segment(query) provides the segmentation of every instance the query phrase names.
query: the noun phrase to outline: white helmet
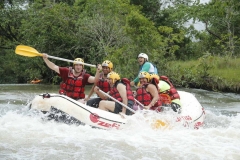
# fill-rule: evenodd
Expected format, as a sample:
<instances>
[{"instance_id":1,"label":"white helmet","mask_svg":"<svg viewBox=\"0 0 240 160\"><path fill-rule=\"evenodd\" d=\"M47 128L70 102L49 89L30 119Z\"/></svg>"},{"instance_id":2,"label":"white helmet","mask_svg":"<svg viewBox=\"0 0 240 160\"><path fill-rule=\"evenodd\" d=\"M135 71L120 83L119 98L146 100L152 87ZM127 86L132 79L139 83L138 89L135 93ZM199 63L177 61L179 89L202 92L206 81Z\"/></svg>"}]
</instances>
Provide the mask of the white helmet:
<instances>
[{"instance_id":1,"label":"white helmet","mask_svg":"<svg viewBox=\"0 0 240 160\"><path fill-rule=\"evenodd\" d=\"M145 58L148 62L148 55L144 53L140 53L138 56L138 59L140 57Z\"/></svg>"}]
</instances>

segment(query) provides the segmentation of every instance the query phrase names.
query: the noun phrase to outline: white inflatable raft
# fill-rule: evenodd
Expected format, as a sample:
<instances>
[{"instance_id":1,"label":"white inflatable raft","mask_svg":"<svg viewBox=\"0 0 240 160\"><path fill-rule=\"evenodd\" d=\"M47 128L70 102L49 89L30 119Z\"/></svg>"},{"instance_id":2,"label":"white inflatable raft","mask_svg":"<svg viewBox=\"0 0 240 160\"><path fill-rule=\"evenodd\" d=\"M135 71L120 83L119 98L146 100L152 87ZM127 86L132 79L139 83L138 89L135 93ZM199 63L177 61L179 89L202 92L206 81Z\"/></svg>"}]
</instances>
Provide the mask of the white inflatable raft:
<instances>
[{"instance_id":1,"label":"white inflatable raft","mask_svg":"<svg viewBox=\"0 0 240 160\"><path fill-rule=\"evenodd\" d=\"M35 97L32 101L30 105L31 109L35 109L43 112L47 112L50 116L50 117L58 120L63 118L68 120L68 123L75 122L89 125L93 127L105 129L113 128L120 129L124 127L127 122L127 118L122 118L121 115L112 113L88 106L84 104L74 100L66 96L57 94L40 94ZM204 117L205 119L205 114L204 109L195 97L195 96L190 93L182 91L178 91L180 95L181 99L182 107L182 112L177 115L175 122L179 122L186 126L194 128L198 128L203 125ZM163 114L165 113L160 113Z\"/></svg>"}]
</instances>

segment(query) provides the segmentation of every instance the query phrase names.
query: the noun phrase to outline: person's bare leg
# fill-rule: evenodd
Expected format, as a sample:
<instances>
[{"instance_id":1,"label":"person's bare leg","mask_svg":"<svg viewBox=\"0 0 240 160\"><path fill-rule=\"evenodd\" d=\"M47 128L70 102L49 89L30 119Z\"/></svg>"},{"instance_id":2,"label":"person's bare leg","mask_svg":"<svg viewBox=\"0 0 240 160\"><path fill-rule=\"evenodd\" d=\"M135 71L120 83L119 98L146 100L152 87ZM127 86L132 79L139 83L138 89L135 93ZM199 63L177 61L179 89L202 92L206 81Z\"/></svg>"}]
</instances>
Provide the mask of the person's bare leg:
<instances>
[{"instance_id":1,"label":"person's bare leg","mask_svg":"<svg viewBox=\"0 0 240 160\"><path fill-rule=\"evenodd\" d=\"M110 111L113 112L115 108L115 102L111 101L102 100L101 102L100 100L99 107L98 108L106 111Z\"/></svg>"}]
</instances>

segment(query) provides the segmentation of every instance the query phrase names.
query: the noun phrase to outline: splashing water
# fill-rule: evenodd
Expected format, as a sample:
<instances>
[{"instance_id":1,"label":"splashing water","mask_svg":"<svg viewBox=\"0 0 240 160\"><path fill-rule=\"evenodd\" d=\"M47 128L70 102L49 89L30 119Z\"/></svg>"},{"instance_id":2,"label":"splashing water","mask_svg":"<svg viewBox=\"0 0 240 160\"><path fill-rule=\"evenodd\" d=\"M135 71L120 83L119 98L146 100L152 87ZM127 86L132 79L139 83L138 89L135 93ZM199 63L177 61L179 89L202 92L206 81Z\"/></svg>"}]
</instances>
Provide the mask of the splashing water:
<instances>
[{"instance_id":1,"label":"splashing water","mask_svg":"<svg viewBox=\"0 0 240 160\"><path fill-rule=\"evenodd\" d=\"M147 119L142 114L138 113L128 118L126 126L121 130L112 129L108 130L94 129L87 125L69 125L52 121L47 121L41 118L45 115L41 113L28 110L27 104L31 101L36 94L45 92L45 89L40 89L44 86L37 86L25 85L21 86L1 86L0 95L0 159L106 159L127 160L136 159L140 160L160 159L164 160L175 159L205 160L209 159L228 160L233 160L240 159L240 116L239 112L240 104L240 95L228 93L224 94L201 90L185 89L188 92L194 93L197 98L204 107L206 112L206 117L204 122L204 126L196 130L182 126L177 124L173 127L154 129L149 124L160 115L153 115ZM164 116L167 120L172 121L172 114L170 110Z\"/></svg>"}]
</instances>

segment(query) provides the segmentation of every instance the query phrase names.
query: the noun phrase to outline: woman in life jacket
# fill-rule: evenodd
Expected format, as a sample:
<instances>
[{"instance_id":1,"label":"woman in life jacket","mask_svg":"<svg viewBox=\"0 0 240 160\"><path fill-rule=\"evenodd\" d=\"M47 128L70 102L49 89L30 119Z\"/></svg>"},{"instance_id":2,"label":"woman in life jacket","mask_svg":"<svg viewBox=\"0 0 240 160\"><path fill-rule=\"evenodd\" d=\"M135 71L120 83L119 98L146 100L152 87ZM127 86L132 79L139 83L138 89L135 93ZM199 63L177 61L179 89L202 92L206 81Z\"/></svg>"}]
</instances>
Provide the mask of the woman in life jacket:
<instances>
[{"instance_id":1,"label":"woman in life jacket","mask_svg":"<svg viewBox=\"0 0 240 160\"><path fill-rule=\"evenodd\" d=\"M79 58L77 58L74 60L73 67L60 67L48 60L48 55L44 53L43 54L43 59L49 68L53 70L58 73L58 75L62 78L63 82L60 84L60 88L59 93L62 94L79 101L82 103L85 97L85 85L88 83L95 83L99 78L99 72L102 68L101 65L98 65L96 72L95 77L94 77L87 73L86 72L84 69L84 63L83 59Z\"/></svg>"},{"instance_id":2,"label":"woman in life jacket","mask_svg":"<svg viewBox=\"0 0 240 160\"><path fill-rule=\"evenodd\" d=\"M98 108L99 102L105 97L101 97L101 95L98 89L100 89L106 93L110 91L110 85L107 79L107 75L112 71L113 67L113 63L111 61L107 60L104 60L102 64L102 73L101 71L99 81L94 84L91 89L87 98L85 98L85 101L87 101L86 105L96 108ZM91 97L94 92L96 93L98 97L96 98L91 98Z\"/></svg>"},{"instance_id":3,"label":"woman in life jacket","mask_svg":"<svg viewBox=\"0 0 240 160\"><path fill-rule=\"evenodd\" d=\"M144 107L146 109L155 110L159 112L162 111L162 103L159 96L158 87L156 84L152 83L151 84L150 75L148 72L144 71L142 72L140 72L138 76L140 81L140 85L138 89L136 91L136 100L140 102Z\"/></svg>"},{"instance_id":4,"label":"woman in life jacket","mask_svg":"<svg viewBox=\"0 0 240 160\"><path fill-rule=\"evenodd\" d=\"M121 79L118 73L111 71L107 76L107 78L111 87L109 94L112 97L132 109L133 107L134 102L134 98L133 93L131 89L130 82L129 80L125 78ZM102 94L98 96L103 97L104 100L102 100L100 101L99 106L98 108L103 110L112 112L117 114L119 113L128 115L132 115L132 112L125 107L118 103L113 101L106 96L101 93L99 94Z\"/></svg>"},{"instance_id":5,"label":"woman in life jacket","mask_svg":"<svg viewBox=\"0 0 240 160\"><path fill-rule=\"evenodd\" d=\"M181 113L181 106L180 97L177 91L168 78L169 77L164 76L160 76L160 77L156 74L150 74L151 79L155 78L157 81L155 82L159 82L158 85L160 96L163 103L163 106L171 106L172 110L176 112Z\"/></svg>"}]
</instances>

